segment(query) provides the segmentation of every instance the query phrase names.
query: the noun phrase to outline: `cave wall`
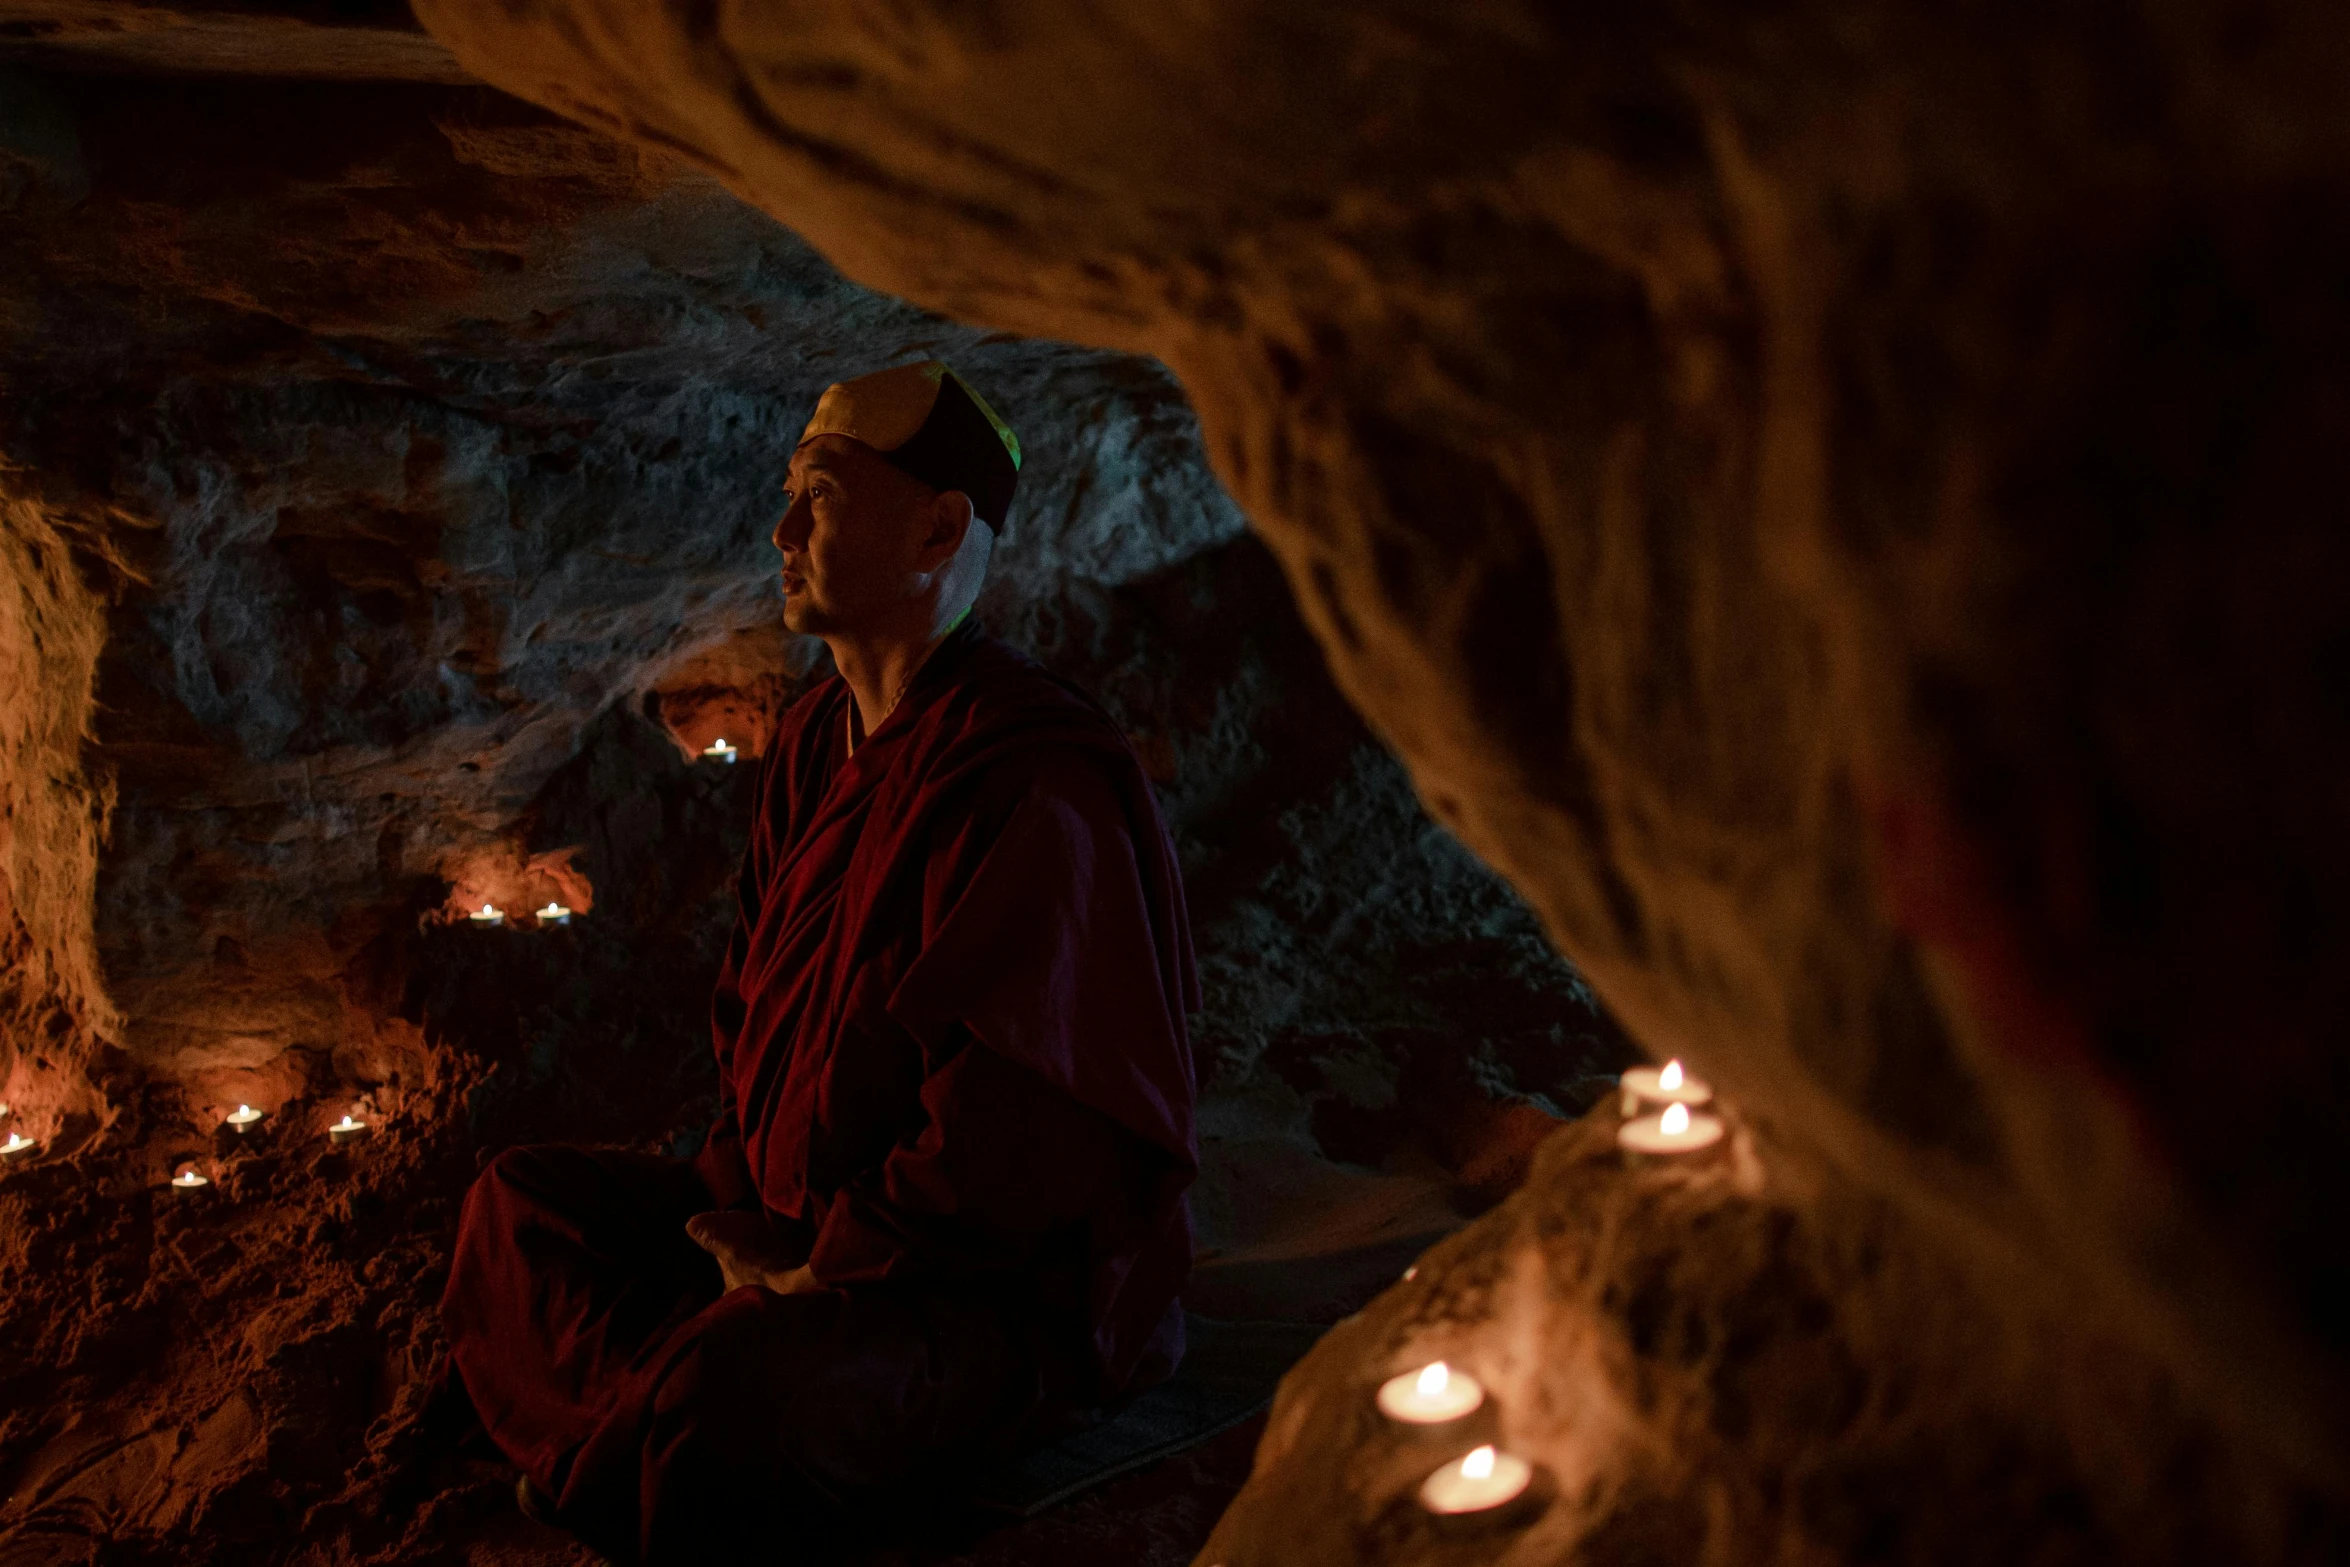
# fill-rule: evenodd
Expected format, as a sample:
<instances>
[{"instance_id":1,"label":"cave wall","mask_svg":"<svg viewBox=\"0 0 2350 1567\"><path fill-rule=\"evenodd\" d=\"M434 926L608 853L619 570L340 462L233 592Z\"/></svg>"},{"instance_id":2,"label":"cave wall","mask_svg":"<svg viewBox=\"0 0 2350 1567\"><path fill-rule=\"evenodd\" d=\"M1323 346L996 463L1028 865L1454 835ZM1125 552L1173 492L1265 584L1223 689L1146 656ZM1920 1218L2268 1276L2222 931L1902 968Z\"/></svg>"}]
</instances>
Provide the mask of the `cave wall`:
<instances>
[{"instance_id":1,"label":"cave wall","mask_svg":"<svg viewBox=\"0 0 2350 1567\"><path fill-rule=\"evenodd\" d=\"M117 1074L105 1051L119 1023L99 971L91 903L111 794L86 778L80 761L92 726L92 693L104 631L103 610L75 567L70 544L36 504L7 490L8 471L0 467L0 774L0 1005L0 1099L17 1116L41 1116L87 1129L105 1109L101 1081Z\"/></svg>"},{"instance_id":2,"label":"cave wall","mask_svg":"<svg viewBox=\"0 0 2350 1567\"><path fill-rule=\"evenodd\" d=\"M1220 3L1115 20L1048 0L963 13L821 7L659 13L603 0L421 1L419 17L485 78L578 119L690 154L864 281L962 318L1156 354L1183 379L1218 470L1275 551L1347 694L1406 759L1429 809L1514 882L1640 1040L1697 1062L1732 1090L1774 1180L1832 1229L1878 1225L1965 1280L1979 1317L2036 1344L1996 1420L2065 1426L2088 1493L2100 1434L2129 1427L2131 1398L2042 1408L2030 1390L2060 1367L2113 1356L2270 1466L2242 1504L2243 1552L2287 1548L2259 1522L2347 1495L2339 1251L2325 1240L2349 1173L2338 1137L2344 924L2325 894L2350 858L2338 801L2349 608L2334 459L2344 436L2341 200L2350 152L2340 93L2350 21L2305 0L1919 12L1834 4L1663 7L1563 17L1511 9ZM2141 1544L2160 1532L2116 1499L2102 1524Z\"/></svg>"}]
</instances>

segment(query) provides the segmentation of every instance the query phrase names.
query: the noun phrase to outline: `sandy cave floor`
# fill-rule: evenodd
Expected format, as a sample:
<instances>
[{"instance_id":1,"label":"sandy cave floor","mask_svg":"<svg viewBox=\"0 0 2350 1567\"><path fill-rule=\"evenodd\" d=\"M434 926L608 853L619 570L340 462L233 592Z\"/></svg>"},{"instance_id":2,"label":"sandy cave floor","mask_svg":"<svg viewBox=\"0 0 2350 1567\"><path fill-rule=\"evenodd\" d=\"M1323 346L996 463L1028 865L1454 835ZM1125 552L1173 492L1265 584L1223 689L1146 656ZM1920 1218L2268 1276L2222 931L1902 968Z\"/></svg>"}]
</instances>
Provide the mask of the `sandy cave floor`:
<instances>
[{"instance_id":1,"label":"sandy cave floor","mask_svg":"<svg viewBox=\"0 0 2350 1567\"><path fill-rule=\"evenodd\" d=\"M213 1563L460 1563L517 1567L593 1560L565 1536L525 1520L512 1504L513 1470L431 1390L444 1355L435 1312L458 1202L474 1171L457 1084L384 1105L380 1131L345 1148L315 1134L341 1107L293 1104L245 1138L222 1130L206 1160L218 1182L187 1193L165 1186L172 1161L149 1150L51 1155L0 1175L0 1393L0 1567ZM1199 1193L1203 1256L1190 1301L1210 1314L1328 1321L1360 1305L1435 1237L1460 1222L1437 1181L1348 1170L1274 1139L1211 1139ZM856 1558L883 1567L1103 1562L1165 1567L1187 1562L1247 1475L1261 1420L1016 1526L950 1513L908 1515L891 1537L863 1543Z\"/></svg>"}]
</instances>

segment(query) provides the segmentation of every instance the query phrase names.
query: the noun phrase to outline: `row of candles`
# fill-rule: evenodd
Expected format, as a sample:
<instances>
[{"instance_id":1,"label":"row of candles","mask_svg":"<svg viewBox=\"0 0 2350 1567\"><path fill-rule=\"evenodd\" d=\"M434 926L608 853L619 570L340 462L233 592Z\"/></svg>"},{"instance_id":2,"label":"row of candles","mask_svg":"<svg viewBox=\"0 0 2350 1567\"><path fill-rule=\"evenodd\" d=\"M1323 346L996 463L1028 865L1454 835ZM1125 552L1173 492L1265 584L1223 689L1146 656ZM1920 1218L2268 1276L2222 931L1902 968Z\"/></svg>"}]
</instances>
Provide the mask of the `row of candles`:
<instances>
[{"instance_id":1,"label":"row of candles","mask_svg":"<svg viewBox=\"0 0 2350 1567\"><path fill-rule=\"evenodd\" d=\"M347 1111L338 1122L327 1127L331 1142L340 1145L365 1135L372 1129L369 1123L357 1119ZM242 1135L248 1128L266 1118L268 1113L240 1103L236 1111L223 1117L222 1123ZM169 1184L178 1190L192 1190L212 1184L197 1168L192 1160L179 1166ZM5 1143L0 1145L0 1157L12 1161L29 1156L40 1146L37 1140L12 1132ZM9 1114L9 1105L0 1102L0 1118Z\"/></svg>"},{"instance_id":2,"label":"row of candles","mask_svg":"<svg viewBox=\"0 0 2350 1567\"><path fill-rule=\"evenodd\" d=\"M1696 1153L1720 1143L1726 1131L1722 1119L1699 1109L1714 1100L1710 1085L1688 1073L1677 1058L1661 1068L1640 1067L1627 1070L1620 1080L1622 1122L1617 1132L1619 1148L1647 1157ZM1430 1513L1448 1516L1494 1512L1518 1501L1534 1480L1532 1463L1486 1442L1428 1474L1419 1489L1420 1504ZM1376 1405L1387 1418L1407 1425L1439 1427L1463 1420L1485 1404L1487 1392L1477 1378L1440 1360L1388 1379L1377 1389ZM1417 1276L1416 1264L1402 1276L1408 1282Z\"/></svg>"}]
</instances>

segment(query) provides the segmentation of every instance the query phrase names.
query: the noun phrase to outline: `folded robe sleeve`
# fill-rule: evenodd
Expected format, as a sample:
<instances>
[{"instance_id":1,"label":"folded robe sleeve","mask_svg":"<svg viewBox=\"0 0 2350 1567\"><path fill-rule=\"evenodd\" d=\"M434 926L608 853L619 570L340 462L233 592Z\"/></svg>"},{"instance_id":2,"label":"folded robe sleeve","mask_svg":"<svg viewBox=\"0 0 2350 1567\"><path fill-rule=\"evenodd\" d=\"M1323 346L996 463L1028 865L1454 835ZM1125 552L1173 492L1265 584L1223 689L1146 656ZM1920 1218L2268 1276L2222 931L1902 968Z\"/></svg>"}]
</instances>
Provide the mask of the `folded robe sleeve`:
<instances>
[{"instance_id":1,"label":"folded robe sleeve","mask_svg":"<svg viewBox=\"0 0 2350 1567\"><path fill-rule=\"evenodd\" d=\"M809 1263L823 1283L955 1277L1056 1263L1083 1268L1088 1247L1152 1223L1149 1194L1177 1191L1193 1165L1188 1117L1138 1080L1137 1053L1188 1058L1179 1012L1171 1020L1128 818L1096 763L1073 756L1047 758L987 780L970 812L944 829L925 885L925 946L892 995L888 1011L924 1048L924 1126L894 1150L878 1171L835 1194Z\"/></svg>"}]
</instances>

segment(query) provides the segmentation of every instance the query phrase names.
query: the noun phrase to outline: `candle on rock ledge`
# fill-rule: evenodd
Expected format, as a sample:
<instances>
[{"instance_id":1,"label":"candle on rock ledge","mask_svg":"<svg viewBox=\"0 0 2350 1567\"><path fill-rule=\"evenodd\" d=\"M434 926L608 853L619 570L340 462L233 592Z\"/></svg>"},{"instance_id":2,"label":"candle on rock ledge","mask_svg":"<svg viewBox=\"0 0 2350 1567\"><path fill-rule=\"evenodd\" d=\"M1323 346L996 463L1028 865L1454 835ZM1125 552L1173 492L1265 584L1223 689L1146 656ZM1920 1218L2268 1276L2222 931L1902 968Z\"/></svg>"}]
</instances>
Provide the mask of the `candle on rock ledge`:
<instances>
[{"instance_id":1,"label":"candle on rock ledge","mask_svg":"<svg viewBox=\"0 0 2350 1567\"><path fill-rule=\"evenodd\" d=\"M39 1143L18 1133L11 1133L6 1142L0 1145L0 1157L12 1161L24 1158L37 1149Z\"/></svg>"},{"instance_id":2,"label":"candle on rock ledge","mask_svg":"<svg viewBox=\"0 0 2350 1567\"><path fill-rule=\"evenodd\" d=\"M534 917L540 925L568 925L572 918L574 911L558 902L551 900L549 904L534 911Z\"/></svg>"},{"instance_id":3,"label":"candle on rock ledge","mask_svg":"<svg viewBox=\"0 0 2350 1567\"><path fill-rule=\"evenodd\" d=\"M1724 1123L1716 1116L1693 1113L1685 1104L1671 1104L1660 1115L1642 1117L1623 1123L1618 1132L1619 1147L1635 1153L1657 1155L1688 1153L1708 1148L1719 1142L1724 1134Z\"/></svg>"},{"instance_id":4,"label":"candle on rock ledge","mask_svg":"<svg viewBox=\"0 0 2350 1567\"><path fill-rule=\"evenodd\" d=\"M1378 1390L1377 1405L1388 1418L1411 1424L1438 1424L1460 1419L1477 1409L1484 1401L1485 1390L1474 1376L1453 1370L1441 1359L1415 1372L1408 1372L1388 1380Z\"/></svg>"},{"instance_id":5,"label":"candle on rock ledge","mask_svg":"<svg viewBox=\"0 0 2350 1567\"><path fill-rule=\"evenodd\" d=\"M173 1188L184 1191L198 1189L210 1184L209 1179L198 1171L192 1163L182 1165L169 1183Z\"/></svg>"},{"instance_id":6,"label":"candle on rock ledge","mask_svg":"<svg viewBox=\"0 0 2350 1567\"><path fill-rule=\"evenodd\" d=\"M1700 1106L1709 1103L1713 1097L1712 1085L1686 1072L1681 1062L1676 1057L1661 1068L1642 1066L1627 1069L1620 1078L1622 1114L1627 1118L1638 1115L1645 1104Z\"/></svg>"},{"instance_id":7,"label":"candle on rock ledge","mask_svg":"<svg viewBox=\"0 0 2350 1567\"><path fill-rule=\"evenodd\" d=\"M1487 1444L1432 1473L1419 1490L1422 1505L1435 1514L1454 1515L1487 1511L1509 1504L1525 1492L1533 1477L1530 1463Z\"/></svg>"},{"instance_id":8,"label":"candle on rock ledge","mask_svg":"<svg viewBox=\"0 0 2350 1567\"><path fill-rule=\"evenodd\" d=\"M480 909L467 917L474 923L483 926L503 925L505 913L491 904L485 903Z\"/></svg>"},{"instance_id":9,"label":"candle on rock ledge","mask_svg":"<svg viewBox=\"0 0 2350 1567\"><path fill-rule=\"evenodd\" d=\"M721 736L701 752L702 758L721 760L730 764L736 762L738 750Z\"/></svg>"},{"instance_id":10,"label":"candle on rock ledge","mask_svg":"<svg viewBox=\"0 0 2350 1567\"><path fill-rule=\"evenodd\" d=\"M230 1125L241 1135L252 1125L264 1118L266 1113L255 1109L247 1104L240 1103L237 1110L224 1118L226 1124Z\"/></svg>"},{"instance_id":11,"label":"candle on rock ledge","mask_svg":"<svg viewBox=\"0 0 2350 1567\"><path fill-rule=\"evenodd\" d=\"M347 1112L341 1121L329 1127L330 1138L337 1144L348 1142L367 1133L370 1129L367 1123L356 1120Z\"/></svg>"}]
</instances>

